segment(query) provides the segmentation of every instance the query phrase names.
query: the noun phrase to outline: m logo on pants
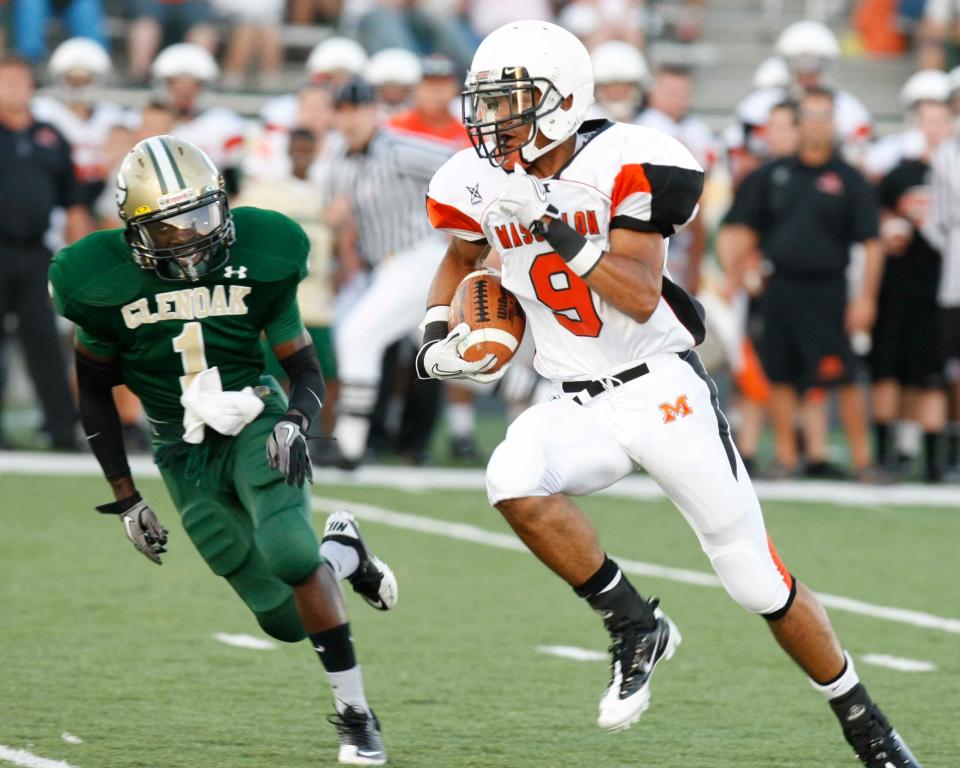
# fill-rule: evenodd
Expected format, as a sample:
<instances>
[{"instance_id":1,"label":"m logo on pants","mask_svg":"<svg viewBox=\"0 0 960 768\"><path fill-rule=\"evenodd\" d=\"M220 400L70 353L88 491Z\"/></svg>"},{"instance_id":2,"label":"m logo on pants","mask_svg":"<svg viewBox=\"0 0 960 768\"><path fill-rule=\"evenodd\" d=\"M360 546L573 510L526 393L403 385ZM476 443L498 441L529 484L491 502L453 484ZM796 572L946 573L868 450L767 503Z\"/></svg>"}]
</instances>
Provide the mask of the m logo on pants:
<instances>
[{"instance_id":1,"label":"m logo on pants","mask_svg":"<svg viewBox=\"0 0 960 768\"><path fill-rule=\"evenodd\" d=\"M674 404L667 402L661 403L658 407L663 413L663 422L666 424L676 421L678 417L684 417L693 412L689 405L685 394L678 397Z\"/></svg>"}]
</instances>

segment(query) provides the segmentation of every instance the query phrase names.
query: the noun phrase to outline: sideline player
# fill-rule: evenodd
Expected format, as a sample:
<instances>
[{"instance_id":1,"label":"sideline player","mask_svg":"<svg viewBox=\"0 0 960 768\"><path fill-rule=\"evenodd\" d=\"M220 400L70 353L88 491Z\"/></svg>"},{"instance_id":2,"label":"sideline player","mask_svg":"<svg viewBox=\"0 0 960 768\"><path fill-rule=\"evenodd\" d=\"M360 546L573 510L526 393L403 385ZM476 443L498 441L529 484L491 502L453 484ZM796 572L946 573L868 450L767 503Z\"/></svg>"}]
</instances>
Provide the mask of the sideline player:
<instances>
[{"instance_id":1,"label":"sideline player","mask_svg":"<svg viewBox=\"0 0 960 768\"><path fill-rule=\"evenodd\" d=\"M162 135L139 142L123 161L118 176L117 203L126 228L99 231L58 253L49 276L57 310L77 324L75 354L82 424L116 500L96 509L120 517L127 536L144 555L159 565L168 534L137 490L127 462L111 388L122 381L141 399L154 431L154 456L189 538L215 574L226 579L270 636L289 643L309 638L328 674L336 702L341 764L380 765L387 762L378 722L367 704L338 578L346 578L369 603L384 610L396 603L396 582L389 568L367 551L349 512L338 512L328 520L322 548L310 522L309 494L303 483L312 478L305 431L320 416L324 387L315 349L300 320L295 291L306 270L309 243L299 226L279 213L253 208L228 209L222 175L200 149L182 139ZM292 384L288 405L274 379L262 377L261 330L265 333Z\"/></svg>"},{"instance_id":2,"label":"sideline player","mask_svg":"<svg viewBox=\"0 0 960 768\"><path fill-rule=\"evenodd\" d=\"M643 466L691 524L726 591L745 609L764 617L778 642L826 697L863 764L876 768L914 768L919 765L869 696L815 596L784 567L766 533L760 505L717 402L717 392L693 349L704 337L700 306L671 280L664 266L666 240L695 216L704 173L681 143L653 129L603 121L582 122L594 94L590 59L582 44L569 32L543 21L512 22L491 33L477 50L463 93L465 122L476 151L462 150L443 166L431 182L426 206L433 225L455 235L431 287L418 373L436 378L485 376L490 359L467 363L455 353L465 325L447 333L448 304L458 283L494 248L501 252L503 285L519 297L537 348L537 370L556 385L554 399L532 406L512 424L487 466L487 494L527 546L600 614L612 638L611 684L600 701L598 725L612 731L630 727L650 704L650 674L680 644L679 632L653 599L643 599L600 545L592 524L569 497L598 491ZM464 188L467 178L480 193L479 201Z\"/></svg>"}]
</instances>

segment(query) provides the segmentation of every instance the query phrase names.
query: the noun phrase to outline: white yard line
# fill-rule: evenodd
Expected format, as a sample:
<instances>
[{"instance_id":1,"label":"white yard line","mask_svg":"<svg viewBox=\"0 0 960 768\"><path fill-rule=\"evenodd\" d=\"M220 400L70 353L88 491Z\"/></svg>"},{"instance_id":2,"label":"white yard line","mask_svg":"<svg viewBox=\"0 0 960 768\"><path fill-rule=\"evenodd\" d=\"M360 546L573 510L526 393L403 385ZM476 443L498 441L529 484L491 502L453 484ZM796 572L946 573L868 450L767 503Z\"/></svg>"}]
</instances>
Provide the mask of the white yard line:
<instances>
[{"instance_id":1,"label":"white yard line","mask_svg":"<svg viewBox=\"0 0 960 768\"><path fill-rule=\"evenodd\" d=\"M889 486L867 486L851 482L771 481L755 481L754 485L761 500L767 501L827 503L839 506L870 508L908 506L960 508L960 486L928 486L916 484L905 484ZM484 487L484 471L480 469L430 468L387 466L364 466L353 472L330 469L314 469L314 477L316 485L333 484L353 486L379 486L403 490L418 491L437 489L482 491ZM88 455L23 452L0 452L0 474L98 476L100 472L94 458ZM648 476L633 475L598 493L602 495L641 500L662 499L664 494ZM134 476L159 477L159 472L149 457L137 456L129 459Z\"/></svg>"},{"instance_id":2,"label":"white yard line","mask_svg":"<svg viewBox=\"0 0 960 768\"><path fill-rule=\"evenodd\" d=\"M537 651L544 654L579 661L605 661L609 660L609 654L604 653L584 648L572 646L541 646L536 646Z\"/></svg>"},{"instance_id":3,"label":"white yard line","mask_svg":"<svg viewBox=\"0 0 960 768\"><path fill-rule=\"evenodd\" d=\"M275 643L266 639L245 634L216 633L212 636L216 640L227 645L240 648L258 650L274 650L277 646Z\"/></svg>"},{"instance_id":4,"label":"white yard line","mask_svg":"<svg viewBox=\"0 0 960 768\"><path fill-rule=\"evenodd\" d=\"M398 528L481 544L501 549L526 552L526 547L513 535L488 531L472 525L386 509L382 507L346 500L314 496L313 501L314 510L329 511L346 508L360 518ZM837 595L818 593L820 600L830 608L898 623L937 630L960 635L960 619L946 618L922 612L874 604ZM721 585L715 574L625 559L614 556L621 568L629 573L700 586L719 588Z\"/></svg>"},{"instance_id":5,"label":"white yard line","mask_svg":"<svg viewBox=\"0 0 960 768\"><path fill-rule=\"evenodd\" d=\"M29 751L16 749L0 744L0 761L9 763L26 768L76 768L76 767L64 761L52 760L35 755Z\"/></svg>"},{"instance_id":6,"label":"white yard line","mask_svg":"<svg viewBox=\"0 0 960 768\"><path fill-rule=\"evenodd\" d=\"M862 662L903 672L927 672L934 671L937 667L931 662L904 658L882 654L863 654L858 658Z\"/></svg>"}]
</instances>

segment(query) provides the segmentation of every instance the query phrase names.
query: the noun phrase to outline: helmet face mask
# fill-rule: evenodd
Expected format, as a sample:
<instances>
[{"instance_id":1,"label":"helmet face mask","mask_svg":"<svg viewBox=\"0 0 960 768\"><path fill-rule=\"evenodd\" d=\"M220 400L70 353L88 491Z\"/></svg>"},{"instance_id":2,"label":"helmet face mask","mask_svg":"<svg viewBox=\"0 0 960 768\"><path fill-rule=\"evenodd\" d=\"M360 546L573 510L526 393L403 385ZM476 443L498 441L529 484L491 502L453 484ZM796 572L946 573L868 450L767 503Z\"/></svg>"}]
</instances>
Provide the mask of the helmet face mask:
<instances>
[{"instance_id":1,"label":"helmet face mask","mask_svg":"<svg viewBox=\"0 0 960 768\"><path fill-rule=\"evenodd\" d=\"M537 121L561 107L563 100L553 83L545 78L530 78L523 67L505 67L501 73L483 72L471 76L462 95L462 120L476 152L496 166L502 166L511 154L533 143L538 135ZM523 126L527 126L527 137L512 133Z\"/></svg>"}]
</instances>

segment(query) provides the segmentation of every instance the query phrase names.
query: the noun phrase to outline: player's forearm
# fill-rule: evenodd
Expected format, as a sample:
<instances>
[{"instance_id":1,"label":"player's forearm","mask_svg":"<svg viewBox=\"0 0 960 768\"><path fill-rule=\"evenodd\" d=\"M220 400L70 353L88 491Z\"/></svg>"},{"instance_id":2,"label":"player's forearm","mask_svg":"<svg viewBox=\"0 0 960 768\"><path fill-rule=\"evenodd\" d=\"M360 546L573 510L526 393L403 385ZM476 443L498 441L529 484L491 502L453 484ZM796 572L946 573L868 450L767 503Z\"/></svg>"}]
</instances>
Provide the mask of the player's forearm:
<instances>
[{"instance_id":1,"label":"player's forearm","mask_svg":"<svg viewBox=\"0 0 960 768\"><path fill-rule=\"evenodd\" d=\"M756 252L757 244L756 233L747 227L739 224L722 226L717 235L716 246L717 258L729 280L738 288L744 287L749 264L753 261L750 257Z\"/></svg>"},{"instance_id":2,"label":"player's forearm","mask_svg":"<svg viewBox=\"0 0 960 768\"><path fill-rule=\"evenodd\" d=\"M614 252L608 251L593 270L585 278L588 285L602 298L633 319L640 323L646 322L656 310L660 300L662 284L662 274L660 270L652 268L646 261Z\"/></svg>"},{"instance_id":3,"label":"player's forearm","mask_svg":"<svg viewBox=\"0 0 960 768\"><path fill-rule=\"evenodd\" d=\"M489 249L486 245L477 245L455 238L451 242L434 276L428 295L427 307L449 305L457 287L466 275L480 267L484 257Z\"/></svg>"},{"instance_id":4,"label":"player's forearm","mask_svg":"<svg viewBox=\"0 0 960 768\"><path fill-rule=\"evenodd\" d=\"M96 361L77 350L76 363L80 417L89 445L114 493L116 500L128 498L136 491L131 475L123 442L121 421L112 396L112 387L120 381L113 362Z\"/></svg>"}]
</instances>

